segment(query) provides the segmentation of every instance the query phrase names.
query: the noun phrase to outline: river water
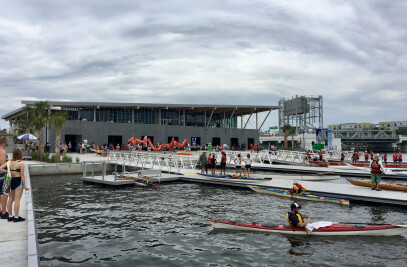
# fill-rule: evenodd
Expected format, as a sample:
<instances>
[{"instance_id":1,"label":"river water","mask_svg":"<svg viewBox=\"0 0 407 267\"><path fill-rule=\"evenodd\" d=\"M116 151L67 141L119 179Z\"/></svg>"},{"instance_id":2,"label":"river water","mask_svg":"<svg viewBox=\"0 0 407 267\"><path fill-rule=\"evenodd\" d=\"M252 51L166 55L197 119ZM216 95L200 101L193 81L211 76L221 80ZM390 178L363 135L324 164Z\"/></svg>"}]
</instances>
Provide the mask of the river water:
<instances>
[{"instance_id":1,"label":"river water","mask_svg":"<svg viewBox=\"0 0 407 267\"><path fill-rule=\"evenodd\" d=\"M293 265L310 266L407 266L407 235L392 237L291 237L280 234L274 234L216 231L205 221L209 218L264 223L286 223L285 216L292 201L288 199L253 192L249 190L182 182L163 184L158 188L144 187L107 188L95 185L85 185L75 176L37 176L31 178L32 182L41 266L255 266L284 266ZM336 204L302 201L302 213L307 213L313 221L322 220L380 223L407 223L407 210L400 207L356 204L349 207L342 207Z\"/></svg>"}]
</instances>

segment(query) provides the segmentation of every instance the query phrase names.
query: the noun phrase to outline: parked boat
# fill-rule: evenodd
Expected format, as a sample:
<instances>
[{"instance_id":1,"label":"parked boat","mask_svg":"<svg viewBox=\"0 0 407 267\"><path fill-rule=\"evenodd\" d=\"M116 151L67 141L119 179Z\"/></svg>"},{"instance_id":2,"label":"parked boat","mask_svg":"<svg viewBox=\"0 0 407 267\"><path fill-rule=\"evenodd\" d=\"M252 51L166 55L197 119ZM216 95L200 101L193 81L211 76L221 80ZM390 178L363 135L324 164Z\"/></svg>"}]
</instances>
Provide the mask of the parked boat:
<instances>
[{"instance_id":1,"label":"parked boat","mask_svg":"<svg viewBox=\"0 0 407 267\"><path fill-rule=\"evenodd\" d=\"M249 186L249 188L256 192L263 193L280 196L284 197L288 197L296 199L325 202L335 203L343 205L349 205L349 200L342 199L330 197L326 197L313 195L309 194L292 194L290 191L271 188L266 187L254 186Z\"/></svg>"},{"instance_id":2,"label":"parked boat","mask_svg":"<svg viewBox=\"0 0 407 267\"><path fill-rule=\"evenodd\" d=\"M407 193L407 186L402 184L394 184L384 183L380 183L379 186L379 188L387 190L404 191L406 191ZM371 181L361 181L359 180L347 179L347 181L354 185L359 186L367 187L371 187Z\"/></svg>"},{"instance_id":3,"label":"parked boat","mask_svg":"<svg viewBox=\"0 0 407 267\"><path fill-rule=\"evenodd\" d=\"M316 229L311 232L310 235L327 236L389 236L400 235L407 231L407 225L377 225L361 224L356 226L352 224L333 224L333 225ZM208 219L208 220L215 229L235 230L244 231L269 232L276 233L281 233L291 235L307 235L304 228L296 228L286 225L266 225L251 223L246 223L227 221L216 220Z\"/></svg>"}]
</instances>

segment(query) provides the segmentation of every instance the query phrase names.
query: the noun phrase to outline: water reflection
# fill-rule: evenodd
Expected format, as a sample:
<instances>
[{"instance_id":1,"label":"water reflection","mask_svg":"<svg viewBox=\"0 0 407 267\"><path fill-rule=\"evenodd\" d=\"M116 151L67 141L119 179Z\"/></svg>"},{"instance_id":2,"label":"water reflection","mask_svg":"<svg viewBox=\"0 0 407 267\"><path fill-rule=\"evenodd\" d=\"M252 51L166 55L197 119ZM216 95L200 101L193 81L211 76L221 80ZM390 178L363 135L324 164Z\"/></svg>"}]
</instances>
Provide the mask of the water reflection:
<instances>
[{"instance_id":1,"label":"water reflection","mask_svg":"<svg viewBox=\"0 0 407 267\"><path fill-rule=\"evenodd\" d=\"M289 254L296 256L301 256L312 255L313 253L312 247L311 246L309 242L304 240L305 239L300 239L292 237L288 237L287 240L290 244L291 246L292 247L288 250Z\"/></svg>"}]
</instances>

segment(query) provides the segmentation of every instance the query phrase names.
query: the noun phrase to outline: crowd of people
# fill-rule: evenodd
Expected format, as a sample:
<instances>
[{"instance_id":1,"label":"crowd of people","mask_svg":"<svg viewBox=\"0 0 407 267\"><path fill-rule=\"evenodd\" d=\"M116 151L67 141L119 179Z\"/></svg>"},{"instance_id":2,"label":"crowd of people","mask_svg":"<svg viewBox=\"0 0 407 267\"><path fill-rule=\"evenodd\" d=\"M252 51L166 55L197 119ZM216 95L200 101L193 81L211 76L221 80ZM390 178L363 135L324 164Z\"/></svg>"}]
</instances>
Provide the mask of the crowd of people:
<instances>
[{"instance_id":1,"label":"crowd of people","mask_svg":"<svg viewBox=\"0 0 407 267\"><path fill-rule=\"evenodd\" d=\"M209 153L207 157L207 152L204 151L200 156L198 161L201 168L201 174L208 174L208 170L211 169L211 175L216 175L217 160L215 153ZM250 157L250 154L248 154L243 159L239 153L234 159L235 167L235 177L242 177L242 164L244 164L245 168L243 175L245 177L250 177L250 173L251 165L253 161ZM221 158L219 166L220 170L220 175L226 175L226 165L227 159L226 154L223 150L221 153ZM247 172L247 176L246 175Z\"/></svg>"},{"instance_id":2,"label":"crowd of people","mask_svg":"<svg viewBox=\"0 0 407 267\"><path fill-rule=\"evenodd\" d=\"M393 155L393 164L397 165L401 165L403 162L403 157L401 152L395 152ZM365 151L363 155L364 157L364 162L367 163L370 161L372 161L375 155L373 151L369 151L371 152L369 154L368 151ZM361 154L357 151L355 150L352 155L352 163L360 163ZM382 161L385 163L383 164L388 164L387 162L388 158L388 154L386 153L385 153L381 155Z\"/></svg>"}]
</instances>

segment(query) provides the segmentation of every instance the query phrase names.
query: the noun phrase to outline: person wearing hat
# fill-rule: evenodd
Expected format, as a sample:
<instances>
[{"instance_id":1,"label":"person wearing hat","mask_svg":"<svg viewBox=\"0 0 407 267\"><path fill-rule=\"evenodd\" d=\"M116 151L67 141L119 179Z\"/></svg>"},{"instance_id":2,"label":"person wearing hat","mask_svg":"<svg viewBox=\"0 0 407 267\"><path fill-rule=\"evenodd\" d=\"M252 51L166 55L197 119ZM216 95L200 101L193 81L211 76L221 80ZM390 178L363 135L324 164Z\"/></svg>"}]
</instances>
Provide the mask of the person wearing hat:
<instances>
[{"instance_id":1,"label":"person wearing hat","mask_svg":"<svg viewBox=\"0 0 407 267\"><path fill-rule=\"evenodd\" d=\"M305 194L306 190L306 188L300 184L299 183L298 181L294 181L293 184L293 188L292 193L295 194L299 194L297 193L304 194Z\"/></svg>"},{"instance_id":2,"label":"person wearing hat","mask_svg":"<svg viewBox=\"0 0 407 267\"><path fill-rule=\"evenodd\" d=\"M371 190L381 191L382 189L379 188L379 186L381 179L381 173L384 173L383 165L379 159L379 155L374 155L373 159L370 164L370 168L372 176L371 177Z\"/></svg>"},{"instance_id":3,"label":"person wearing hat","mask_svg":"<svg viewBox=\"0 0 407 267\"><path fill-rule=\"evenodd\" d=\"M310 234L306 226L310 221L310 218L306 215L301 215L299 212L299 211L302 207L297 203L295 203L295 202L291 204L291 212L287 212L286 217L287 220L290 225L293 229L294 231L294 227L300 228L304 228L306 232L308 235ZM305 221L303 220L306 219Z\"/></svg>"}]
</instances>

